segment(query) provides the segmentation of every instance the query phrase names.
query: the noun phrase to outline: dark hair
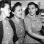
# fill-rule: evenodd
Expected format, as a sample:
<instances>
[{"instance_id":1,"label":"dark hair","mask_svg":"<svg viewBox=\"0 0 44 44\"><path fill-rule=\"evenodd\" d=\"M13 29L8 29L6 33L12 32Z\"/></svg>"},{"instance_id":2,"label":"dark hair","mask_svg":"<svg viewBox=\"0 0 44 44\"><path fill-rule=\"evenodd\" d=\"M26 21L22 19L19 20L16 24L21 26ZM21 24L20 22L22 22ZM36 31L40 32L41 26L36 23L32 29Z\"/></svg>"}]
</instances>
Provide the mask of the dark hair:
<instances>
[{"instance_id":1,"label":"dark hair","mask_svg":"<svg viewBox=\"0 0 44 44\"><path fill-rule=\"evenodd\" d=\"M5 4L9 4L9 5L11 9L11 4L7 1L0 1L0 8L4 8L5 6Z\"/></svg>"},{"instance_id":2,"label":"dark hair","mask_svg":"<svg viewBox=\"0 0 44 44\"><path fill-rule=\"evenodd\" d=\"M38 8L37 12L36 10L36 15L38 15L39 14L39 8L37 4L33 2L29 2L31 3L28 3L28 5L26 9L25 8L25 12L26 16L29 12L28 9L29 11L29 5L33 5L37 8Z\"/></svg>"},{"instance_id":3,"label":"dark hair","mask_svg":"<svg viewBox=\"0 0 44 44\"><path fill-rule=\"evenodd\" d=\"M19 6L23 5L19 2L17 2L17 4L16 2L12 8L13 13L14 12L16 7Z\"/></svg>"}]
</instances>

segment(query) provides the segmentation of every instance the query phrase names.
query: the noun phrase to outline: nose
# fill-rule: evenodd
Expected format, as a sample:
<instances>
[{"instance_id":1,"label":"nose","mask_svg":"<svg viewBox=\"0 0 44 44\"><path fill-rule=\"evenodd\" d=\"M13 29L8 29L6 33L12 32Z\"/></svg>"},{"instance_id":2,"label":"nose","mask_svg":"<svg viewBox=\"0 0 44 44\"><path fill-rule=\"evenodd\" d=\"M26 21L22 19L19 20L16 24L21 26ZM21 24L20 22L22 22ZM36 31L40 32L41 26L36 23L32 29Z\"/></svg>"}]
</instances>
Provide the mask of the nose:
<instances>
[{"instance_id":1,"label":"nose","mask_svg":"<svg viewBox=\"0 0 44 44\"><path fill-rule=\"evenodd\" d=\"M32 11L30 8L29 12L31 13Z\"/></svg>"}]
</instances>

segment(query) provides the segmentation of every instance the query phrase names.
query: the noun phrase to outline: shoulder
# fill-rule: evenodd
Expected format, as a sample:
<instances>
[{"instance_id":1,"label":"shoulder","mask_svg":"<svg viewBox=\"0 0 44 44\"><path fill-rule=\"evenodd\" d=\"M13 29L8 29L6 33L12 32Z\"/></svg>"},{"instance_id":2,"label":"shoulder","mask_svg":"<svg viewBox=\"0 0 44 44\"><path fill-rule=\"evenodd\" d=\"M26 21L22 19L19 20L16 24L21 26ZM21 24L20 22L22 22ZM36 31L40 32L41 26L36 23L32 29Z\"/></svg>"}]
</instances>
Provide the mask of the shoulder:
<instances>
[{"instance_id":1,"label":"shoulder","mask_svg":"<svg viewBox=\"0 0 44 44\"><path fill-rule=\"evenodd\" d=\"M32 24L30 24L30 20L29 16L26 16L24 20L25 25L28 27Z\"/></svg>"},{"instance_id":2,"label":"shoulder","mask_svg":"<svg viewBox=\"0 0 44 44\"><path fill-rule=\"evenodd\" d=\"M41 17L41 15L36 16L40 19Z\"/></svg>"},{"instance_id":3,"label":"shoulder","mask_svg":"<svg viewBox=\"0 0 44 44\"><path fill-rule=\"evenodd\" d=\"M12 16L11 20L15 19L13 18Z\"/></svg>"},{"instance_id":4,"label":"shoulder","mask_svg":"<svg viewBox=\"0 0 44 44\"><path fill-rule=\"evenodd\" d=\"M37 16L37 21L38 21L40 26L42 26L41 16L39 16L41 15Z\"/></svg>"},{"instance_id":5,"label":"shoulder","mask_svg":"<svg viewBox=\"0 0 44 44\"><path fill-rule=\"evenodd\" d=\"M10 22L13 22L13 20L11 19L7 20Z\"/></svg>"},{"instance_id":6,"label":"shoulder","mask_svg":"<svg viewBox=\"0 0 44 44\"><path fill-rule=\"evenodd\" d=\"M5 19L8 21L11 19L7 18Z\"/></svg>"},{"instance_id":7,"label":"shoulder","mask_svg":"<svg viewBox=\"0 0 44 44\"><path fill-rule=\"evenodd\" d=\"M10 20L14 22L14 21L15 20L13 16Z\"/></svg>"},{"instance_id":8,"label":"shoulder","mask_svg":"<svg viewBox=\"0 0 44 44\"><path fill-rule=\"evenodd\" d=\"M24 19L25 22L30 21L30 18L28 14Z\"/></svg>"},{"instance_id":9,"label":"shoulder","mask_svg":"<svg viewBox=\"0 0 44 44\"><path fill-rule=\"evenodd\" d=\"M26 29L26 31L30 31L29 30L31 27L30 17L27 15L24 20L24 24Z\"/></svg>"}]
</instances>

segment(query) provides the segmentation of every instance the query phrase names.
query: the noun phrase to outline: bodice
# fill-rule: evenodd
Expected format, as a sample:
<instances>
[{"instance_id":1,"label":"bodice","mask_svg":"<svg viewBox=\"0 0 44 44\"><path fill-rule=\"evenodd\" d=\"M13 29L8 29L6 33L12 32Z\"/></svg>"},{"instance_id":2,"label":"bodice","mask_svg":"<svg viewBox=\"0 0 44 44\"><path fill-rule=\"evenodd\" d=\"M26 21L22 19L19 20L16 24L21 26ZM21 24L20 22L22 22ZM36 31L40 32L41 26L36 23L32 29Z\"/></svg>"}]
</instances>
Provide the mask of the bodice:
<instances>
[{"instance_id":1,"label":"bodice","mask_svg":"<svg viewBox=\"0 0 44 44\"><path fill-rule=\"evenodd\" d=\"M12 43L13 35L14 35L13 30L9 22L10 21L3 21L3 32L4 30L3 41L1 42L5 43L3 42L8 43L11 41Z\"/></svg>"},{"instance_id":2,"label":"bodice","mask_svg":"<svg viewBox=\"0 0 44 44\"><path fill-rule=\"evenodd\" d=\"M42 27L42 23L39 17L37 17L35 19L33 19L28 15L26 18L27 18L28 21L28 23L30 23L28 24L33 32L37 32L41 30ZM30 25L29 24L30 24Z\"/></svg>"}]
</instances>

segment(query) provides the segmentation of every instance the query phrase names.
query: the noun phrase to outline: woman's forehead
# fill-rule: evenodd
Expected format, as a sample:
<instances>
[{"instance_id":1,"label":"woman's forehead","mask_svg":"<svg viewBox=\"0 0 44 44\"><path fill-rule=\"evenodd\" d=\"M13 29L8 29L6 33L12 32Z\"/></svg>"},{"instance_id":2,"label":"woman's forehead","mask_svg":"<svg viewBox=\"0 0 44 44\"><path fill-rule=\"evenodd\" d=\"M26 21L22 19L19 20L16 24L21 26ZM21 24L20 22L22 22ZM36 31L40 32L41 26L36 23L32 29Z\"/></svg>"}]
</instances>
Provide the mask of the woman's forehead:
<instances>
[{"instance_id":1,"label":"woman's forehead","mask_svg":"<svg viewBox=\"0 0 44 44\"><path fill-rule=\"evenodd\" d=\"M16 9L18 10L23 8L21 6L17 6Z\"/></svg>"},{"instance_id":2,"label":"woman's forehead","mask_svg":"<svg viewBox=\"0 0 44 44\"><path fill-rule=\"evenodd\" d=\"M36 6L34 5L29 5L29 8L34 7Z\"/></svg>"}]
</instances>

